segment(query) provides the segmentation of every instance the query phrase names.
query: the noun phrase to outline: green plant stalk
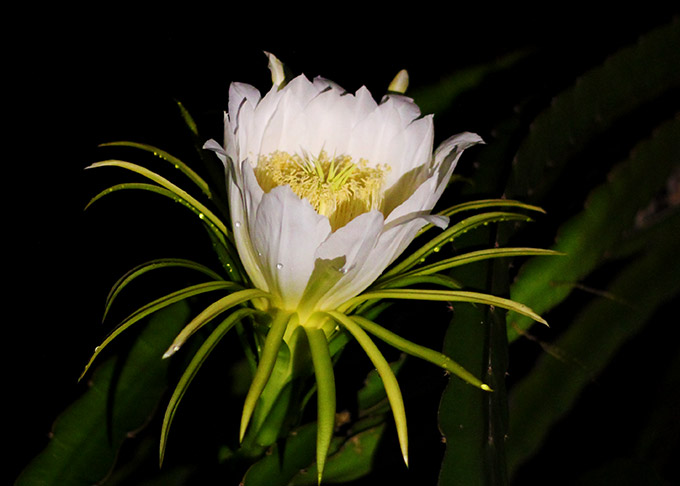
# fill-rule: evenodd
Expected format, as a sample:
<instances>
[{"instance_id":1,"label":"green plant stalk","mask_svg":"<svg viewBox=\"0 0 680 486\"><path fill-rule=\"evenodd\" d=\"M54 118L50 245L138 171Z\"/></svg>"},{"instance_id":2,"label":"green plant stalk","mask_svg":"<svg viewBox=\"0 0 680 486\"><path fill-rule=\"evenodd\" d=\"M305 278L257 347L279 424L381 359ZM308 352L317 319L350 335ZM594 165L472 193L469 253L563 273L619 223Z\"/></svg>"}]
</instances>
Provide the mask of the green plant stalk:
<instances>
[{"instance_id":1,"label":"green plant stalk","mask_svg":"<svg viewBox=\"0 0 680 486\"><path fill-rule=\"evenodd\" d=\"M467 386L458 380L450 380L442 396L439 415L440 428L447 445L440 473L440 484L459 486L507 486L507 474L505 458L505 441L508 419L505 379L508 359L505 320L505 312L496 306L484 307L464 305L454 307L454 317L447 331L443 350L444 354L455 357L458 363L475 375L480 376L494 391L489 393ZM473 286L497 295L507 294L507 259L485 260L461 268L455 276ZM477 234L474 241L479 242L483 235Z\"/></svg>"}]
</instances>

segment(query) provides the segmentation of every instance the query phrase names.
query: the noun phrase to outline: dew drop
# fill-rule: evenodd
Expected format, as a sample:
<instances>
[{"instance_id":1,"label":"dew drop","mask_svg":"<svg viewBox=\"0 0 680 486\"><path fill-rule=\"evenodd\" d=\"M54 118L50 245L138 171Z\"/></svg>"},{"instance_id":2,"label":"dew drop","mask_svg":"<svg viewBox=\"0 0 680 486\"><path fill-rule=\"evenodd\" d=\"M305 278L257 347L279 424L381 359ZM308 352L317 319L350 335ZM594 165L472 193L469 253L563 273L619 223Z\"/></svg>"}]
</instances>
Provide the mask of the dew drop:
<instances>
[{"instance_id":1,"label":"dew drop","mask_svg":"<svg viewBox=\"0 0 680 486\"><path fill-rule=\"evenodd\" d=\"M204 219L205 215L203 213L199 213L199 217L201 220Z\"/></svg>"},{"instance_id":2,"label":"dew drop","mask_svg":"<svg viewBox=\"0 0 680 486\"><path fill-rule=\"evenodd\" d=\"M435 247L434 249L433 247L433 252L437 253L438 251L439 253L440 249L439 247Z\"/></svg>"},{"instance_id":3,"label":"dew drop","mask_svg":"<svg viewBox=\"0 0 680 486\"><path fill-rule=\"evenodd\" d=\"M236 221L234 224L234 225L236 228L240 228L241 227L241 223L240 221Z\"/></svg>"},{"instance_id":4,"label":"dew drop","mask_svg":"<svg viewBox=\"0 0 680 486\"><path fill-rule=\"evenodd\" d=\"M282 269L284 265L281 263L277 263L276 266L277 269L280 270Z\"/></svg>"}]
</instances>

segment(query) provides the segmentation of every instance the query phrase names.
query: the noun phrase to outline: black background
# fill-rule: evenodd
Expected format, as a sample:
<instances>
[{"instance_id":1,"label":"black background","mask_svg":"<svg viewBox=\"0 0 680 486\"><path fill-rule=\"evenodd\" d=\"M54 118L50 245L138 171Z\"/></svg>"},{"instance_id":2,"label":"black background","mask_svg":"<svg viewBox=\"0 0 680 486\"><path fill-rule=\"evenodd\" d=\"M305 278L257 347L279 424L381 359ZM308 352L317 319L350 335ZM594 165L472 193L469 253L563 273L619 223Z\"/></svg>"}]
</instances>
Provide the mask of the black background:
<instances>
[{"instance_id":1,"label":"black background","mask_svg":"<svg viewBox=\"0 0 680 486\"><path fill-rule=\"evenodd\" d=\"M492 60L523 46L554 52L554 62L546 69L573 68L576 72L602 60L602 55L671 18L672 8L600 12L555 6L543 10L453 6L447 13L421 4L368 16L357 6L320 5L294 12L231 8L145 14L117 6L100 12L51 10L9 13L5 22L15 28L5 39L3 161L5 267L4 329L9 330L4 346L5 405L10 434L4 440L10 447L9 475L12 479L45 444L53 420L81 390L76 380L93 347L107 331L100 323L104 298L112 283L133 265L158 256L197 256L206 248L206 242L189 239L191 218L158 216L153 205L141 208L121 201L82 212L89 198L112 181L108 172L83 171L84 167L103 157L96 145L113 140L133 140L157 145L173 153L190 154L174 102L180 99L198 120L206 136L221 139L221 121L230 81L246 81L265 91L270 83L263 50L272 51L295 72L328 77L352 92L364 84L375 94L383 92L398 69L408 68L414 88L430 84L452 70ZM460 116L443 128L436 124L438 139L464 129L484 134L484 103L461 107ZM544 88L539 77L525 80L534 90Z\"/></svg>"}]
</instances>

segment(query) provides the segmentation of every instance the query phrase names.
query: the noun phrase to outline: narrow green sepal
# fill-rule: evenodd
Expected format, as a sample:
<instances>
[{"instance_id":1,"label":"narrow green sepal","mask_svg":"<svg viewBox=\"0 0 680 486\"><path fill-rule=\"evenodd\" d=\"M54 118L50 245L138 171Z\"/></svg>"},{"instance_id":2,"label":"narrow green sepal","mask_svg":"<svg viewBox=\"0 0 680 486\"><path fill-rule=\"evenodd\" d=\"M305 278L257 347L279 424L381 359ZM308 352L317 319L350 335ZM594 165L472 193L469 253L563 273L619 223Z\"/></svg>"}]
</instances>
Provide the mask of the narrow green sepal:
<instances>
[{"instance_id":1,"label":"narrow green sepal","mask_svg":"<svg viewBox=\"0 0 680 486\"><path fill-rule=\"evenodd\" d=\"M127 147L136 148L151 153L155 156L172 164L175 168L179 170L191 180L208 198L212 199L213 197L208 184L194 171L185 163L178 158L165 151L151 145L127 141L119 141L101 144L100 147ZM182 105L178 103L182 114L185 121L189 121L193 122L193 119L187 118L188 114ZM196 126L194 122L193 127L188 123L193 132Z\"/></svg>"},{"instance_id":2,"label":"narrow green sepal","mask_svg":"<svg viewBox=\"0 0 680 486\"><path fill-rule=\"evenodd\" d=\"M222 338L233 326L246 317L259 311L251 309L244 308L235 311L230 315L211 333L198 350L193 357L191 361L184 371L170 399L165 412L162 426L159 450L159 465L162 466L164 458L170 428L177 408L188 387L204 362L209 355Z\"/></svg>"},{"instance_id":3,"label":"narrow green sepal","mask_svg":"<svg viewBox=\"0 0 680 486\"><path fill-rule=\"evenodd\" d=\"M442 290L408 289L385 289L381 290L369 291L350 299L340 306L338 310L342 312L352 308L363 301L378 299L398 299L432 301L443 301L476 303L499 307L504 309L511 310L528 317L547 326L548 322L526 305L507 299L487 294L468 291Z\"/></svg>"},{"instance_id":4,"label":"narrow green sepal","mask_svg":"<svg viewBox=\"0 0 680 486\"><path fill-rule=\"evenodd\" d=\"M126 273L114 284L106 298L105 309L102 321L105 321L113 302L117 296L127 285L138 277L149 271L162 268L176 267L180 267L192 269L202 273L216 281L220 281L222 277L211 269L205 266L190 260L173 258L165 258L163 259L158 259L146 262L135 267Z\"/></svg>"},{"instance_id":5,"label":"narrow green sepal","mask_svg":"<svg viewBox=\"0 0 680 486\"><path fill-rule=\"evenodd\" d=\"M279 349L283 341L283 337L291 321L297 320L297 315L287 312L279 310L273 320L270 328L265 340L260 360L244 403L239 434L239 441L242 442L252 415L258 400L270 377L276 361Z\"/></svg>"},{"instance_id":6,"label":"narrow green sepal","mask_svg":"<svg viewBox=\"0 0 680 486\"><path fill-rule=\"evenodd\" d=\"M192 206L197 210L201 218L209 222L213 225L227 238L231 238L231 234L222 221L218 218L205 206L188 193L162 176L139 165L124 161L118 160L106 160L89 165L86 169L105 167L117 167L127 169L151 180L173 193L180 200L185 204Z\"/></svg>"},{"instance_id":7,"label":"narrow green sepal","mask_svg":"<svg viewBox=\"0 0 680 486\"><path fill-rule=\"evenodd\" d=\"M129 316L115 329L114 329L100 345L96 347L94 352L81 375L79 381L83 378L97 357L104 349L113 340L124 331L147 316L172 304L203 293L219 290L233 290L235 285L231 282L221 281L209 282L195 285L179 290L155 300L147 304L136 311Z\"/></svg>"},{"instance_id":8,"label":"narrow green sepal","mask_svg":"<svg viewBox=\"0 0 680 486\"><path fill-rule=\"evenodd\" d=\"M259 298L268 297L267 293L258 289L244 289L226 296L213 303L205 309L190 322L178 335L163 356L164 360L178 351L188 338L204 325L224 312L235 306L248 301Z\"/></svg>"},{"instance_id":9,"label":"narrow green sepal","mask_svg":"<svg viewBox=\"0 0 680 486\"><path fill-rule=\"evenodd\" d=\"M377 347L363 329L350 317L341 312L336 311L332 311L327 314L344 327L354 337L365 352L375 367L383 382L393 414L402 455L407 468L408 466L408 438L406 417L403 399L398 382L389 364Z\"/></svg>"},{"instance_id":10,"label":"narrow green sepal","mask_svg":"<svg viewBox=\"0 0 680 486\"><path fill-rule=\"evenodd\" d=\"M444 354L420 345L414 343L361 316L352 316L353 321L366 331L399 350L418 358L428 361L457 376L466 382L472 385L487 391L491 390L488 386L456 362Z\"/></svg>"},{"instance_id":11,"label":"narrow green sepal","mask_svg":"<svg viewBox=\"0 0 680 486\"><path fill-rule=\"evenodd\" d=\"M336 408L335 381L331 356L327 339L323 330L319 328L312 328L304 326L309 345L316 377L318 410L317 427L317 446L316 453L318 476L318 483L321 483L324 467L334 430Z\"/></svg>"}]
</instances>

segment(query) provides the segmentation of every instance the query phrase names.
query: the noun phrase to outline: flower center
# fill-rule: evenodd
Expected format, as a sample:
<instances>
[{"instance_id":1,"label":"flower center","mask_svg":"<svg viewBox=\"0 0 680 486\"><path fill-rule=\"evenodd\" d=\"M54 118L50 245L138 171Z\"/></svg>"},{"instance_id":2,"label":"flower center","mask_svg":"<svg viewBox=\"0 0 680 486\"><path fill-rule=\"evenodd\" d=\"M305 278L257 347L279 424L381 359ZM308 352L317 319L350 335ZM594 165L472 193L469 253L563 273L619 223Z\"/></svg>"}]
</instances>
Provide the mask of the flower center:
<instances>
[{"instance_id":1,"label":"flower center","mask_svg":"<svg viewBox=\"0 0 680 486\"><path fill-rule=\"evenodd\" d=\"M282 151L277 151L265 156L260 156L255 171L256 178L264 191L268 192L276 186L289 185L294 193L308 201L318 213L328 217L333 231L343 226L360 214L376 209L381 210L384 195L382 188L385 174L389 169L389 165L370 167L367 161L361 158L356 164L350 156L343 155L332 158L323 151L316 157L292 155Z\"/></svg>"}]
</instances>

